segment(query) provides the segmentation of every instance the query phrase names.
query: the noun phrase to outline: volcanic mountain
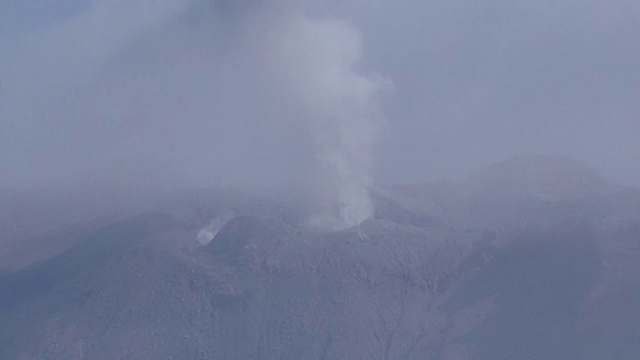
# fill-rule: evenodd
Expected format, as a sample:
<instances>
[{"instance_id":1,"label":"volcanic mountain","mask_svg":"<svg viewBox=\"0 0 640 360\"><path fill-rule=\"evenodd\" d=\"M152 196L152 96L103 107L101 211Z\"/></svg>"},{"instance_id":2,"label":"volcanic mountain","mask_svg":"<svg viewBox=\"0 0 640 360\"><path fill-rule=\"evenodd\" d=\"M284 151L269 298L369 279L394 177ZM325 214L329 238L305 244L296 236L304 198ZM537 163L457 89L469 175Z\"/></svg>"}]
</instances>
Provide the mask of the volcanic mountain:
<instances>
[{"instance_id":1,"label":"volcanic mountain","mask_svg":"<svg viewBox=\"0 0 640 360\"><path fill-rule=\"evenodd\" d=\"M61 196L44 198L3 190L1 197L12 201L1 206L0 304L0 359L335 359L637 359L640 349L640 190L611 184L588 167L568 159L552 157L520 157L486 168L462 180L410 185L378 187L371 189L376 211L373 217L355 227L327 233L305 225L306 203L277 196L198 190L137 196L135 206L124 201L78 209L79 204ZM198 232L220 217L225 219L207 244L196 240ZM62 209L74 209L66 218Z\"/></svg>"}]
</instances>

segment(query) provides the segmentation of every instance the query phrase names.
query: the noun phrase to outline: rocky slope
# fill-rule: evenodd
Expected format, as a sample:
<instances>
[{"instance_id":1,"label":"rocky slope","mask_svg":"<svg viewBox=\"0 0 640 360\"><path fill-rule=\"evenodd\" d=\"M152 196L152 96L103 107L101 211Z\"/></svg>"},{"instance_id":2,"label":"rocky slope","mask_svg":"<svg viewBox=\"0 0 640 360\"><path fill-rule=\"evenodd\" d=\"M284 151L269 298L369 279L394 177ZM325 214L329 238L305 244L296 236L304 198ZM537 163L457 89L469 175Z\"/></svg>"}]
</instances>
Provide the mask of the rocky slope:
<instances>
[{"instance_id":1,"label":"rocky slope","mask_svg":"<svg viewBox=\"0 0 640 360\"><path fill-rule=\"evenodd\" d=\"M640 349L640 210L639 190L612 186L591 171L567 159L523 158L496 165L463 181L375 189L376 216L357 227L331 233L312 232L304 227L296 203L250 198L187 196L155 206L159 211L85 227L68 228L50 240L65 242L49 256L7 267L0 276L0 358L5 359L447 359L636 359ZM196 240L196 232L215 217L230 209L235 214L205 246Z\"/></svg>"}]
</instances>

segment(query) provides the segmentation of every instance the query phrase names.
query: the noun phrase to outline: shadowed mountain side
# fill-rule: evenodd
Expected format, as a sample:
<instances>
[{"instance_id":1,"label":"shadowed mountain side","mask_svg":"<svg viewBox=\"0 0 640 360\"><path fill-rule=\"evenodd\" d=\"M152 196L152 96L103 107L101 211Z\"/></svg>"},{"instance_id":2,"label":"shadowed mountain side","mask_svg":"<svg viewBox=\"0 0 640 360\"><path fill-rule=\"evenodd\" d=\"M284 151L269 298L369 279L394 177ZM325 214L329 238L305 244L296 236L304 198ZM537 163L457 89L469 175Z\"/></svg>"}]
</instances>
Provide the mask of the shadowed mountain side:
<instances>
[{"instance_id":1,"label":"shadowed mountain side","mask_svg":"<svg viewBox=\"0 0 640 360\"><path fill-rule=\"evenodd\" d=\"M472 330L461 336L459 340L470 342L476 350L474 358L489 359L556 359L587 358L589 345L585 332L580 326L580 320L587 313L586 300L593 287L602 277L603 267L602 257L595 242L593 227L588 224L575 224L568 229L549 229L516 235L509 245L497 249L484 248L482 256L489 261L477 268L456 292L442 307L454 323L459 323L463 314L490 305L481 322Z\"/></svg>"},{"instance_id":2,"label":"shadowed mountain side","mask_svg":"<svg viewBox=\"0 0 640 360\"><path fill-rule=\"evenodd\" d=\"M97 232L80 243L60 255L33 265L20 271L8 274L0 279L1 297L0 309L6 310L33 297L42 296L52 289L60 285L77 274L90 268L100 267L104 262L118 255L139 244L139 241L156 232L164 231L176 223L169 217L161 214L150 214L111 225Z\"/></svg>"},{"instance_id":3,"label":"shadowed mountain side","mask_svg":"<svg viewBox=\"0 0 640 360\"><path fill-rule=\"evenodd\" d=\"M127 306L148 307L153 308L154 304L140 300L140 296L151 296L149 289L169 280L172 275L162 270L173 267L166 257L155 251L156 244L165 241L164 236L175 237L183 231L171 217L158 213L152 213L116 223L87 236L81 242L59 255L21 270L5 274L0 277L0 318L4 325L0 334L1 349L0 357L8 359L18 358L20 353L37 357L48 356L55 358L110 357L104 347L114 340L119 348L124 335L112 325L117 321L137 326L126 314ZM146 315L145 324L152 319Z\"/></svg>"},{"instance_id":4,"label":"shadowed mountain side","mask_svg":"<svg viewBox=\"0 0 640 360\"><path fill-rule=\"evenodd\" d=\"M277 197L269 192L244 192L229 190L193 188L181 189L140 189L110 188L95 188L92 192L64 188L40 189L32 194L22 190L13 192L9 189L1 189L0 200L0 268L15 269L58 254L72 246L88 233L114 222L150 212L157 211L171 215L178 221L188 227L200 227L214 218L228 214L237 214L275 217L289 224L298 225L306 221L306 217L309 212L307 201L301 194L287 198L282 193Z\"/></svg>"},{"instance_id":5,"label":"shadowed mountain side","mask_svg":"<svg viewBox=\"0 0 640 360\"><path fill-rule=\"evenodd\" d=\"M4 266L8 269L15 270L39 261L45 260L51 257L59 254L83 239L87 233L92 233L103 227L108 225L116 221L117 216L104 216L93 220L79 223L72 226L66 227L32 239L24 239L7 244L5 246L0 254L0 264Z\"/></svg>"}]
</instances>

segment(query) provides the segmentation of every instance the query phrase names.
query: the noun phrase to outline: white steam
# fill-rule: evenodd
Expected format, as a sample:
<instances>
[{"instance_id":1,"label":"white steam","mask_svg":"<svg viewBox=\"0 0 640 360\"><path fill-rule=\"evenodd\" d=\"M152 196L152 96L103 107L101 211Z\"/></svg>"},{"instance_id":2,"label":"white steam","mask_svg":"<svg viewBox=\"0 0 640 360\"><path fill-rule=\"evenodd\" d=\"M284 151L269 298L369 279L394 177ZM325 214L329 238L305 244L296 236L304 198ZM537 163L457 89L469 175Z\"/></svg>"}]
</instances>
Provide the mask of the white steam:
<instances>
[{"instance_id":1,"label":"white steam","mask_svg":"<svg viewBox=\"0 0 640 360\"><path fill-rule=\"evenodd\" d=\"M295 14L287 19L280 19L278 31L272 41L277 71L292 88L292 100L301 105L300 115L306 123L314 141L316 158L320 166L322 181L322 211L311 219L313 225L327 228L338 229L354 226L372 216L374 208L368 191L372 181L371 172L373 163L372 152L378 129L380 114L376 98L382 84L381 80L360 74L357 70L362 53L361 39L357 31L346 22L328 19L316 19L300 14Z\"/></svg>"},{"instance_id":2,"label":"white steam","mask_svg":"<svg viewBox=\"0 0 640 360\"><path fill-rule=\"evenodd\" d=\"M215 236L222 227L230 220L236 215L230 212L221 215L215 218L197 232L196 237L197 241L204 245L209 244L213 240Z\"/></svg>"},{"instance_id":3,"label":"white steam","mask_svg":"<svg viewBox=\"0 0 640 360\"><path fill-rule=\"evenodd\" d=\"M377 98L382 82L376 77L366 76L359 67L362 55L362 40L357 30L346 21L312 13L326 5L324 0L264 0L242 1L195 0L92 0L81 11L53 21L43 30L20 35L20 39L0 43L0 73L4 86L0 86L0 123L9 130L0 133L0 150L17 156L0 158L0 166L9 170L0 173L0 181L22 183L33 178L34 182L97 179L104 182L148 187L150 182L196 185L255 186L309 182L320 204L310 223L329 230L355 226L373 215L373 206L369 194L373 161L372 154L380 119ZM205 228L199 238L208 242L214 229Z\"/></svg>"}]
</instances>

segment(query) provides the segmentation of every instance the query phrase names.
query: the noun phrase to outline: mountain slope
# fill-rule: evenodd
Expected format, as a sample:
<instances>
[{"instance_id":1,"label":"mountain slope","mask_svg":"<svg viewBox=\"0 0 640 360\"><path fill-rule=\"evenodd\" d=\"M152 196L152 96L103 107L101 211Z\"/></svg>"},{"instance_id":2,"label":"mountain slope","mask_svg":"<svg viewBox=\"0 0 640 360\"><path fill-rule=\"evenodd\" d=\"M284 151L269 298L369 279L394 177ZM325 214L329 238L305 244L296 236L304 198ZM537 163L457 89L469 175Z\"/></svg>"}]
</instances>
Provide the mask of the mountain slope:
<instances>
[{"instance_id":1,"label":"mountain slope","mask_svg":"<svg viewBox=\"0 0 640 360\"><path fill-rule=\"evenodd\" d=\"M600 184L568 195L550 188L557 166L538 165L540 158L532 162L544 169L543 188L512 174L530 165L502 164L495 173L464 182L376 189L376 216L353 228L325 234L302 227L295 216L269 216L247 207L234 206L231 197L223 204L215 200L179 201L182 210L172 213L152 212L93 229L79 227L67 234L77 240L59 254L24 267L0 272L0 358L101 359L213 359L458 359L635 359L640 351L640 317L636 316L640 292L640 190L617 188L590 177L569 181L573 184ZM196 241L197 228L207 225L206 215L232 208L236 213L205 246ZM287 210L267 202L260 205L262 209L279 208L280 214L296 214L294 202ZM503 185L488 189L483 181L495 175ZM583 172L570 170L579 179Z\"/></svg>"}]
</instances>

